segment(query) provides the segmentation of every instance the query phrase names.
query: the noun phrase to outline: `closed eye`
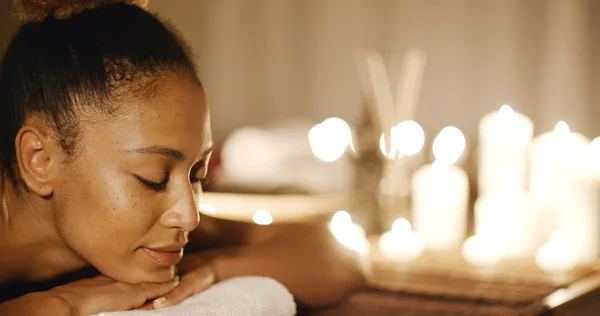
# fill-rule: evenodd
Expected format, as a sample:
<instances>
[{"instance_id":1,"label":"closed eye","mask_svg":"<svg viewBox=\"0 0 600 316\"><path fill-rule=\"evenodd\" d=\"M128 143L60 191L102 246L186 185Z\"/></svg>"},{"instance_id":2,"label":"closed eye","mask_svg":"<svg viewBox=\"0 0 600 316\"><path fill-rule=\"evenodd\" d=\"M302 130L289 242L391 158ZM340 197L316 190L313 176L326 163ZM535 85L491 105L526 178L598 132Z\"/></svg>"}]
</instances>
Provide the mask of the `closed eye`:
<instances>
[{"instance_id":1,"label":"closed eye","mask_svg":"<svg viewBox=\"0 0 600 316\"><path fill-rule=\"evenodd\" d=\"M166 177L163 181L159 183L148 180L143 178L136 175L137 180L145 187L155 191L160 192L165 190L168 182L168 177Z\"/></svg>"}]
</instances>

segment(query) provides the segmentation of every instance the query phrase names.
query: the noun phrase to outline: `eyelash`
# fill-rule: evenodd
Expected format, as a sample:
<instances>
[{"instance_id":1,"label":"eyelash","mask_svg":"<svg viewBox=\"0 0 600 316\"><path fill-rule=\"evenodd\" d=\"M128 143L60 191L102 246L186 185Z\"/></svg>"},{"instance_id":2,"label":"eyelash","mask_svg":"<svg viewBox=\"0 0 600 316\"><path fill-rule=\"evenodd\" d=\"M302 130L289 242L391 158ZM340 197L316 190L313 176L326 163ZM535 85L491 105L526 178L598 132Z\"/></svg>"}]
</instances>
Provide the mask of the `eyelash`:
<instances>
[{"instance_id":1,"label":"eyelash","mask_svg":"<svg viewBox=\"0 0 600 316\"><path fill-rule=\"evenodd\" d=\"M158 183L151 181L145 179L138 176L136 176L136 177L140 183L148 188L158 192L162 191L166 188L168 181L168 177L163 180L162 182Z\"/></svg>"},{"instance_id":2,"label":"eyelash","mask_svg":"<svg viewBox=\"0 0 600 316\"><path fill-rule=\"evenodd\" d=\"M140 183L148 188L158 192L164 191L166 187L168 182L168 177L163 180L162 182L158 183L136 176L136 177ZM198 183L202 185L205 185L209 183L209 180L205 179L202 179L192 178L189 180L193 183Z\"/></svg>"}]
</instances>

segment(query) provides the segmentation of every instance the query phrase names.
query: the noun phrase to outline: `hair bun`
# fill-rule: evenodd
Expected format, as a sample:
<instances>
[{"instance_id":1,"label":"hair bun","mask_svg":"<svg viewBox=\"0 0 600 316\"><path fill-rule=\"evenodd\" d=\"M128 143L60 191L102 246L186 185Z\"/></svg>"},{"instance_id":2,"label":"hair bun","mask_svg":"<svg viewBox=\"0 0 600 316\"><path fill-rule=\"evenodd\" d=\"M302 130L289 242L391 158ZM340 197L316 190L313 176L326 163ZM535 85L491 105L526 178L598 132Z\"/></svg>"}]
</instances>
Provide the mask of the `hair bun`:
<instances>
[{"instance_id":1,"label":"hair bun","mask_svg":"<svg viewBox=\"0 0 600 316\"><path fill-rule=\"evenodd\" d=\"M38 22L44 20L49 14L53 14L56 19L65 19L84 10L98 7L105 4L116 3L124 3L132 5L136 5L142 8L146 8L147 6L148 0L15 0L15 6L21 20L28 22Z\"/></svg>"}]
</instances>

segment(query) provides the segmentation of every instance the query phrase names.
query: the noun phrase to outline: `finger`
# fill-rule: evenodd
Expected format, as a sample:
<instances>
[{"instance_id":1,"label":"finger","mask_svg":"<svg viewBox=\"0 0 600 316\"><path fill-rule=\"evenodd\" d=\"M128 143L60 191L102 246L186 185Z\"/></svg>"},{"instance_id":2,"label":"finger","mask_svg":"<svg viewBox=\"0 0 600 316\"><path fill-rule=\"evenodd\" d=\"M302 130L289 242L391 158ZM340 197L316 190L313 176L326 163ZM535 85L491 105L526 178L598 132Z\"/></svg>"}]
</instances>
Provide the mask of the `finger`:
<instances>
[{"instance_id":1,"label":"finger","mask_svg":"<svg viewBox=\"0 0 600 316\"><path fill-rule=\"evenodd\" d=\"M139 307L134 309L135 310L153 310L154 308L152 301L149 302Z\"/></svg>"},{"instance_id":2,"label":"finger","mask_svg":"<svg viewBox=\"0 0 600 316\"><path fill-rule=\"evenodd\" d=\"M156 308L165 307L177 304L189 297L205 290L215 282L215 274L213 270L210 266L205 266L194 271L182 277L181 281L181 285L174 289L164 296L154 301L154 307Z\"/></svg>"},{"instance_id":3,"label":"finger","mask_svg":"<svg viewBox=\"0 0 600 316\"><path fill-rule=\"evenodd\" d=\"M119 283L119 284L123 290L122 298L127 306L123 308L127 310L140 307L145 304L148 300L152 300L171 291L179 285L179 279L164 283L152 283L148 282L135 284Z\"/></svg>"},{"instance_id":4,"label":"finger","mask_svg":"<svg viewBox=\"0 0 600 316\"><path fill-rule=\"evenodd\" d=\"M171 291L179 286L181 281L177 278L172 281L165 283L142 283L138 285L141 289L144 294L145 301L154 299L163 295Z\"/></svg>"}]
</instances>

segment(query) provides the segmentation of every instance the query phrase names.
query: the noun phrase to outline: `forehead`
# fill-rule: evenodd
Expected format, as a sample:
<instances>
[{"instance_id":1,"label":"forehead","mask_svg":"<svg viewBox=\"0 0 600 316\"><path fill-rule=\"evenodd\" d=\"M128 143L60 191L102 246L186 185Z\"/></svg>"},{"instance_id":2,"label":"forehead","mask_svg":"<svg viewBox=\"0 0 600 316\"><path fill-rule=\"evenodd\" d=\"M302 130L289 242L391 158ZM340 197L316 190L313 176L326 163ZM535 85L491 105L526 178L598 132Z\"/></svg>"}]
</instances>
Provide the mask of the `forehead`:
<instances>
[{"instance_id":1,"label":"forehead","mask_svg":"<svg viewBox=\"0 0 600 316\"><path fill-rule=\"evenodd\" d=\"M98 122L92 129L100 129L95 131L98 137L92 136L97 141L99 137L125 148L147 146L167 146L181 151L188 155L195 156L211 145L211 134L209 112L205 99L203 90L198 84L184 76L171 76L156 83L157 89L151 98L144 99L140 98L132 99L118 105L119 109L114 116L109 119Z\"/></svg>"}]
</instances>

